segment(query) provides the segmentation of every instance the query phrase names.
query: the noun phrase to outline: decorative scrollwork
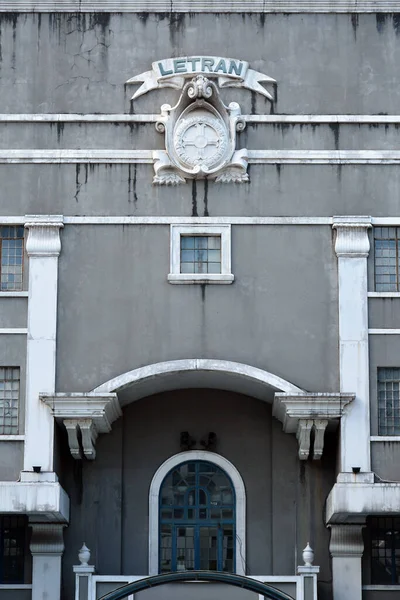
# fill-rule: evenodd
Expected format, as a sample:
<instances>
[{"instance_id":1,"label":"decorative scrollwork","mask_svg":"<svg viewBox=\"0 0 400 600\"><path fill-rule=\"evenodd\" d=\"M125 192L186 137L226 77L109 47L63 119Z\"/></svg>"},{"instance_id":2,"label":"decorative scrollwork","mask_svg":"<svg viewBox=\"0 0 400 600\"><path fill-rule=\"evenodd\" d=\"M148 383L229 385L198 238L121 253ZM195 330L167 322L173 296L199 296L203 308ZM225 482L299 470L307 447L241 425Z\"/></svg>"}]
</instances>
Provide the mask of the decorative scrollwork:
<instances>
[{"instance_id":1,"label":"decorative scrollwork","mask_svg":"<svg viewBox=\"0 0 400 600\"><path fill-rule=\"evenodd\" d=\"M200 75L192 79L187 89L187 93L188 97L192 99L199 98L204 98L208 99L212 96L213 92L212 86L210 80L203 76Z\"/></svg>"},{"instance_id":2,"label":"decorative scrollwork","mask_svg":"<svg viewBox=\"0 0 400 600\"><path fill-rule=\"evenodd\" d=\"M160 133L164 133L165 131L165 123L162 121L157 121L155 125L155 127L156 131Z\"/></svg>"}]
</instances>

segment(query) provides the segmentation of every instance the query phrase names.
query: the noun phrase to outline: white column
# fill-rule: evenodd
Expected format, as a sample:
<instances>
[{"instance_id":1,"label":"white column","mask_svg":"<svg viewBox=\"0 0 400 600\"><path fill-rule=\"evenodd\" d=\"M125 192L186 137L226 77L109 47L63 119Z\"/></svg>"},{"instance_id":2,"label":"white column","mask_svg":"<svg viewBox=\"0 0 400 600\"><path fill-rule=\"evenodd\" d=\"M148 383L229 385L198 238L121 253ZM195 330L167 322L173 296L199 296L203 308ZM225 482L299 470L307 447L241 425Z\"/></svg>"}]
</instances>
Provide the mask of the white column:
<instances>
[{"instance_id":1,"label":"white column","mask_svg":"<svg viewBox=\"0 0 400 600\"><path fill-rule=\"evenodd\" d=\"M340 392L356 393L355 400L345 408L341 420L340 473L352 473L352 467L358 467L361 472L370 472L370 441L369 372L368 345L368 308L367 285L367 259L370 247L368 235L368 230L371 226L371 217L355 217L334 217L333 227L336 231L336 239L335 250L338 257L340 373ZM342 476L341 480L346 480L346 476Z\"/></svg>"},{"instance_id":2,"label":"white column","mask_svg":"<svg viewBox=\"0 0 400 600\"><path fill-rule=\"evenodd\" d=\"M29 287L27 353L25 422L24 471L31 471L33 466L40 466L42 471L53 471L53 444L54 424L53 417L47 406L39 400L39 392L55 393L57 305L58 260L61 248L59 231L63 226L63 217L56 215L35 215L26 217L25 227L29 229L26 245L26 251L29 257Z\"/></svg>"},{"instance_id":3,"label":"white column","mask_svg":"<svg viewBox=\"0 0 400 600\"><path fill-rule=\"evenodd\" d=\"M333 596L334 600L362 600L362 582L361 561L364 547L363 543L362 532L363 525L359 524L352 525L332 525L331 530L330 551L332 558L333 592Z\"/></svg>"},{"instance_id":4,"label":"white column","mask_svg":"<svg viewBox=\"0 0 400 600\"><path fill-rule=\"evenodd\" d=\"M60 600L61 578L61 560L64 549L63 534L63 525L53 524L32 524L32 534L30 548L32 555L32 600Z\"/></svg>"}]
</instances>

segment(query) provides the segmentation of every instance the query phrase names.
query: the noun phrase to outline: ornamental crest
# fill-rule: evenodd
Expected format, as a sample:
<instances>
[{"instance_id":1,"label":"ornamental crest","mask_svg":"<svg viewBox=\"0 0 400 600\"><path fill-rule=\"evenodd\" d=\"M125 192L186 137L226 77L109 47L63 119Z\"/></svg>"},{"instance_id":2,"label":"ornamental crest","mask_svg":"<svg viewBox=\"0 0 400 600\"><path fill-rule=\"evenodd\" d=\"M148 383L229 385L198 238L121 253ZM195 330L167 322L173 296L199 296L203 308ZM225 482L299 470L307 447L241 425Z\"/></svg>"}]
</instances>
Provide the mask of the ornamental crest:
<instances>
[{"instance_id":1,"label":"ornamental crest","mask_svg":"<svg viewBox=\"0 0 400 600\"><path fill-rule=\"evenodd\" d=\"M191 57L183 59L168 59L153 64L153 70L130 79L127 83L143 82L133 99L155 88L170 87L182 90L176 106L165 104L161 106L161 113L156 123L156 130L165 136L165 150L153 151L154 171L153 183L159 185L174 185L185 183L187 179L209 178L221 183L243 183L249 180L247 172L247 148L237 149L237 132L243 131L246 125L238 103L232 102L226 107L220 96L218 87L243 87L260 93L272 100L272 96L259 82L276 83L273 79L250 69L247 62L215 57Z\"/></svg>"}]
</instances>

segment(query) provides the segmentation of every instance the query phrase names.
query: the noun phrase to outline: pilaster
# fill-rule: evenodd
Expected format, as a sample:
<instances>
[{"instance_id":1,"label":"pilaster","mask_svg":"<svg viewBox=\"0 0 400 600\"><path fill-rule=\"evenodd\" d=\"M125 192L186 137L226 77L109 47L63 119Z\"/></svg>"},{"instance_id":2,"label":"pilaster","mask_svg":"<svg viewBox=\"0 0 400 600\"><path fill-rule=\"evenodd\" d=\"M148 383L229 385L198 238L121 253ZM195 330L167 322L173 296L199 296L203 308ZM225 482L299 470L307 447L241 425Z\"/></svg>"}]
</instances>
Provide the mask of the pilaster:
<instances>
[{"instance_id":1,"label":"pilaster","mask_svg":"<svg viewBox=\"0 0 400 600\"><path fill-rule=\"evenodd\" d=\"M354 467L363 472L370 472L370 445L369 440L370 430L369 381L368 342L367 260L370 246L367 232L371 227L371 218L366 216L334 217L333 228L336 232L335 251L338 258L339 312L340 392L355 393L355 400L345 408L341 421L340 471L351 473Z\"/></svg>"},{"instance_id":2,"label":"pilaster","mask_svg":"<svg viewBox=\"0 0 400 600\"><path fill-rule=\"evenodd\" d=\"M334 525L330 526L331 530L330 551L332 558L333 590L333 600L362 600L362 573L361 569L362 565L361 561L364 548L362 533L364 525L360 524L348 524L344 525Z\"/></svg>"},{"instance_id":3,"label":"pilaster","mask_svg":"<svg viewBox=\"0 0 400 600\"><path fill-rule=\"evenodd\" d=\"M54 393L55 386L57 309L58 259L61 249L60 230L63 226L63 217L58 215L28 215L24 226L28 229L26 249L29 259L29 284L26 387L24 471L31 471L34 466L40 467L44 472L53 470L53 447L54 421L46 406L39 399L39 392Z\"/></svg>"},{"instance_id":4,"label":"pilaster","mask_svg":"<svg viewBox=\"0 0 400 600\"><path fill-rule=\"evenodd\" d=\"M53 600L60 600L61 578L61 560L64 549L63 534L64 525L55 524L31 523L32 533L30 548L32 555L32 600L42 600L46 598Z\"/></svg>"}]
</instances>

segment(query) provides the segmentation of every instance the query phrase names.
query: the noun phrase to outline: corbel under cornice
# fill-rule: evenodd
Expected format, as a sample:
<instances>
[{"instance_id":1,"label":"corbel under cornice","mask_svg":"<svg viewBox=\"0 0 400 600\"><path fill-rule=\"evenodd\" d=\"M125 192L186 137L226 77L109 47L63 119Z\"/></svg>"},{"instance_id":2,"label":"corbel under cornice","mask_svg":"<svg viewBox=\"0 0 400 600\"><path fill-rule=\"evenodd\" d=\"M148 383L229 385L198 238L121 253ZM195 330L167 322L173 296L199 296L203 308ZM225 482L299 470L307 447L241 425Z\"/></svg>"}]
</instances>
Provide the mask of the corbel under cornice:
<instances>
[{"instance_id":1,"label":"corbel under cornice","mask_svg":"<svg viewBox=\"0 0 400 600\"><path fill-rule=\"evenodd\" d=\"M39 394L40 398L50 409L57 422L64 424L68 434L68 439L71 455L76 459L82 459L81 445L85 457L90 460L94 460L96 456L95 443L99 433L107 433L111 431L111 425L122 413L117 395L113 393L105 394L57 393L59 394Z\"/></svg>"},{"instance_id":2,"label":"corbel under cornice","mask_svg":"<svg viewBox=\"0 0 400 600\"><path fill-rule=\"evenodd\" d=\"M314 460L320 459L323 453L324 439L326 428L332 429L336 428L341 417L345 406L355 399L355 394L347 393L310 393L310 394L277 392L274 397L273 408L273 414L282 424L284 433L295 433L299 443L299 460L307 460L310 453L312 430L314 434L313 455Z\"/></svg>"}]
</instances>

